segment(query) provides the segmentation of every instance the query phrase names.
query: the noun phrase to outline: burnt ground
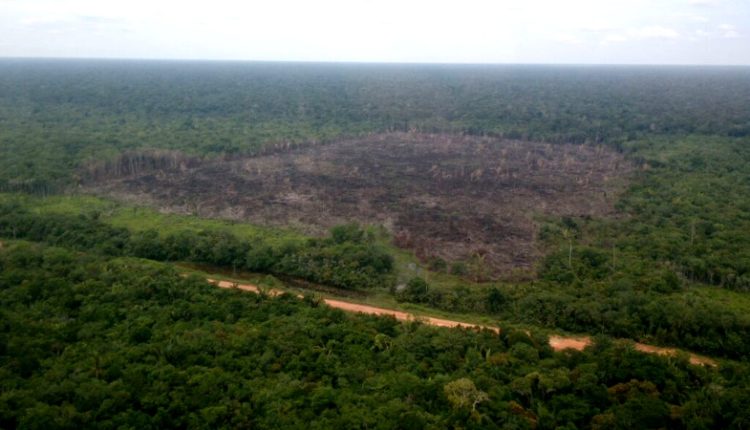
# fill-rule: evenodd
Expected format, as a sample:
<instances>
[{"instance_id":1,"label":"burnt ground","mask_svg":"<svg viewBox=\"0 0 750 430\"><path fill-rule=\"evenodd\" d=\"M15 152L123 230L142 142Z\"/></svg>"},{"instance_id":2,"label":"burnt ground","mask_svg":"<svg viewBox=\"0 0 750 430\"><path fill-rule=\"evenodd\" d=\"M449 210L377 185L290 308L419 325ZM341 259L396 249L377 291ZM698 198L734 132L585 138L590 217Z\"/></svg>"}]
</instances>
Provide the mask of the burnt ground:
<instances>
[{"instance_id":1,"label":"burnt ground","mask_svg":"<svg viewBox=\"0 0 750 430\"><path fill-rule=\"evenodd\" d=\"M541 253L535 246L535 217L540 216L605 216L613 212L613 205L632 167L621 155L601 147L512 141L478 137L398 133L378 135L242 159L208 161L109 179L98 183L93 191L154 206L164 211L243 220L266 225L298 227L309 233L321 233L334 225L352 221L385 226L393 235L396 245L414 250L420 258L440 257L448 261L480 260L488 272L501 277L514 269L529 269Z\"/></svg>"}]
</instances>

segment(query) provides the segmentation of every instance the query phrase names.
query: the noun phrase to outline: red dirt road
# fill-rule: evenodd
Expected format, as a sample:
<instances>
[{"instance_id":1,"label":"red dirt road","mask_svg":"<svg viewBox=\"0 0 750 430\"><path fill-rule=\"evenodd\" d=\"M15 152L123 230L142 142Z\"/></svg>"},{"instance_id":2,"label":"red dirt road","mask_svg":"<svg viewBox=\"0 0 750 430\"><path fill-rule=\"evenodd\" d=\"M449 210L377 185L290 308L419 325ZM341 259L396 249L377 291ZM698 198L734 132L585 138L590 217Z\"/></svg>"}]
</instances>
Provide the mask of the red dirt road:
<instances>
[{"instance_id":1,"label":"red dirt road","mask_svg":"<svg viewBox=\"0 0 750 430\"><path fill-rule=\"evenodd\" d=\"M487 329L499 333L501 328L430 317L421 317L401 311L348 302L332 299L323 299L328 306L349 312L375 315L392 316L401 321L420 321L435 326L453 328L457 327L466 328ZM591 338L586 336L580 337L567 337L552 335L549 339L549 343L553 350L558 351L567 349L582 350L592 343ZM675 355L679 353L678 349L653 346L635 342L634 349L646 353L664 355ZM214 284L221 288L231 289L235 288L244 291L260 293L261 289L254 285L208 279L209 282ZM717 366L716 362L709 358L689 353L689 363L697 365ZM271 289L265 291L272 296L284 295L284 291Z\"/></svg>"},{"instance_id":2,"label":"red dirt road","mask_svg":"<svg viewBox=\"0 0 750 430\"><path fill-rule=\"evenodd\" d=\"M575 337L563 337L555 335L549 336L549 343L552 348L557 351L568 349L582 350L591 344L591 339L587 337L573 338Z\"/></svg>"},{"instance_id":3,"label":"red dirt road","mask_svg":"<svg viewBox=\"0 0 750 430\"><path fill-rule=\"evenodd\" d=\"M323 299L328 306L350 312L367 314L392 316L401 321L413 321L418 320L434 326L454 328L455 327L488 329L499 333L500 329L496 327L478 325L456 321L432 317L419 317L405 312L365 305L348 302L332 299ZM208 280L221 288L234 288L255 293L260 293L260 289L256 285L238 284L227 281ZM266 290L269 295L276 296L283 294L283 290ZM298 295L299 299L303 297Z\"/></svg>"},{"instance_id":4,"label":"red dirt road","mask_svg":"<svg viewBox=\"0 0 750 430\"><path fill-rule=\"evenodd\" d=\"M593 343L589 337L563 337L554 335L549 338L550 346L557 351L569 348L581 350ZM677 355L680 351L674 348L659 347L636 342L633 347L637 350L645 353L661 355ZM716 362L709 358L690 353L689 356L689 363L696 365L703 365L716 366Z\"/></svg>"},{"instance_id":5,"label":"red dirt road","mask_svg":"<svg viewBox=\"0 0 750 430\"><path fill-rule=\"evenodd\" d=\"M347 311L368 314L392 316L401 321L411 321L418 320L434 326L456 328L454 327L487 329L499 333L500 329L496 327L478 325L467 323L449 320L431 317L419 317L405 312L375 307L367 305L356 304L332 299L324 299L325 303L329 306Z\"/></svg>"}]
</instances>

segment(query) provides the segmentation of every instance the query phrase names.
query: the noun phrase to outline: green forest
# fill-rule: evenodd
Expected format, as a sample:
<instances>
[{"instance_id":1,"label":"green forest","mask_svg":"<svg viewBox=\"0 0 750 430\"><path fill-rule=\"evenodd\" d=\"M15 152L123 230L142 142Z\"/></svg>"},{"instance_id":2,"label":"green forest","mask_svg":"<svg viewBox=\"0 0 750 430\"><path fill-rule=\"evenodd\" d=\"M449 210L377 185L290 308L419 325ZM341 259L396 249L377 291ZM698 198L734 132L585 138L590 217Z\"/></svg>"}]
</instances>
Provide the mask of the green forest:
<instances>
[{"instance_id":1,"label":"green forest","mask_svg":"<svg viewBox=\"0 0 750 430\"><path fill-rule=\"evenodd\" d=\"M2 60L0 67L0 428L363 428L693 429L750 428L750 68L734 67L408 65L87 60ZM426 260L397 245L384 226L346 222L317 235L291 225L283 228L166 212L113 195L86 195L86 186L114 167L132 173L122 160L147 159L155 176L164 167L143 154L159 154L184 164L235 160L390 132L483 136L527 142L588 145L618 152L634 167L608 216L534 216L538 260L528 276L487 279L481 253L465 261ZM499 332L434 327L422 322L344 313L325 305L322 298L339 297L427 316L434 315L501 327ZM256 283L289 292L280 296L221 290L206 281L209 276ZM551 349L549 334L589 336L594 342L583 351ZM664 357L637 351L633 341L685 351ZM698 366L688 363L687 351L715 359L717 366Z\"/></svg>"},{"instance_id":2,"label":"green forest","mask_svg":"<svg viewBox=\"0 0 750 430\"><path fill-rule=\"evenodd\" d=\"M689 365L685 358L665 359L637 352L627 345L616 345L603 338L585 352L553 353L543 338L530 336L523 331L483 332L434 328L418 323L402 324L391 318L354 316L321 305L312 295L302 300L288 296L274 298L218 289L197 277L184 278L171 267L137 259L101 257L16 241L0 250L2 321L0 424L5 428L43 429L58 428L412 428L745 428L750 422L747 364L727 363L717 370Z\"/></svg>"},{"instance_id":3,"label":"green forest","mask_svg":"<svg viewBox=\"0 0 750 430\"><path fill-rule=\"evenodd\" d=\"M44 193L75 183L82 163L118 155L126 150L142 148L176 149L192 155L205 156L258 152L276 144L301 144L326 141L352 135L392 130L415 130L492 135L548 142L604 142L616 146L650 136L712 135L734 137L749 137L750 75L745 67L697 67L531 66L296 64L275 63L48 60L0 60L0 182L0 188Z\"/></svg>"}]
</instances>

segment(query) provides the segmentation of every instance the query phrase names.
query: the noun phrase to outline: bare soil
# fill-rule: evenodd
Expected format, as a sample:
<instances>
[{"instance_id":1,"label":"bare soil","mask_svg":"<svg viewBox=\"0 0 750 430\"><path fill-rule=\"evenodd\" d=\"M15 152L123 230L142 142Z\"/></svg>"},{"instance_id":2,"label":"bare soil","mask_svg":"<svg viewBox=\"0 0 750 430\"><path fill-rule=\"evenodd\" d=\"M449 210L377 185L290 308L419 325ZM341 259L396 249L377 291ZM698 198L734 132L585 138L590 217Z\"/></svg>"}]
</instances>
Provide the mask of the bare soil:
<instances>
[{"instance_id":1,"label":"bare soil","mask_svg":"<svg viewBox=\"0 0 750 430\"><path fill-rule=\"evenodd\" d=\"M550 346L555 350L558 351L566 349L572 349L580 351L584 349L591 344L591 339L588 337L565 337L553 335L549 339Z\"/></svg>"},{"instance_id":2,"label":"bare soil","mask_svg":"<svg viewBox=\"0 0 750 430\"><path fill-rule=\"evenodd\" d=\"M538 216L605 216L613 212L613 204L633 167L621 155L604 147L512 141L494 138L407 133L389 133L316 146L285 150L273 154L230 160L201 161L150 170L126 169L127 175L112 175L86 187L95 192L154 206L163 211L241 220L272 226L293 226L312 234L321 234L334 225L353 221L384 226L392 233L396 245L414 250L419 258L439 257L447 261L472 261L471 268L496 279L516 269L529 269L542 252L535 244Z\"/></svg>"}]
</instances>

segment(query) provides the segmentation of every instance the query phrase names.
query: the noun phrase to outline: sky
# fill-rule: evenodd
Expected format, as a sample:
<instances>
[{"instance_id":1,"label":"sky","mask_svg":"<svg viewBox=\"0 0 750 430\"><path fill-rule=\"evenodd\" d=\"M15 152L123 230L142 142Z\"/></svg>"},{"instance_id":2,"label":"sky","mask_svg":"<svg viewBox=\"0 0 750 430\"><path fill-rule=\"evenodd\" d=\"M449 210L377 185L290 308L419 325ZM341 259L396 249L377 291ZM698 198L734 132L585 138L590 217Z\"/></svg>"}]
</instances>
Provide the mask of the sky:
<instances>
[{"instance_id":1,"label":"sky","mask_svg":"<svg viewBox=\"0 0 750 430\"><path fill-rule=\"evenodd\" d=\"M448 63L645 64L750 65L750 0L469 0L451 1L431 0L275 0L271 1L113 0L0 0L0 57L52 57L290 61L411 62Z\"/></svg>"}]
</instances>

